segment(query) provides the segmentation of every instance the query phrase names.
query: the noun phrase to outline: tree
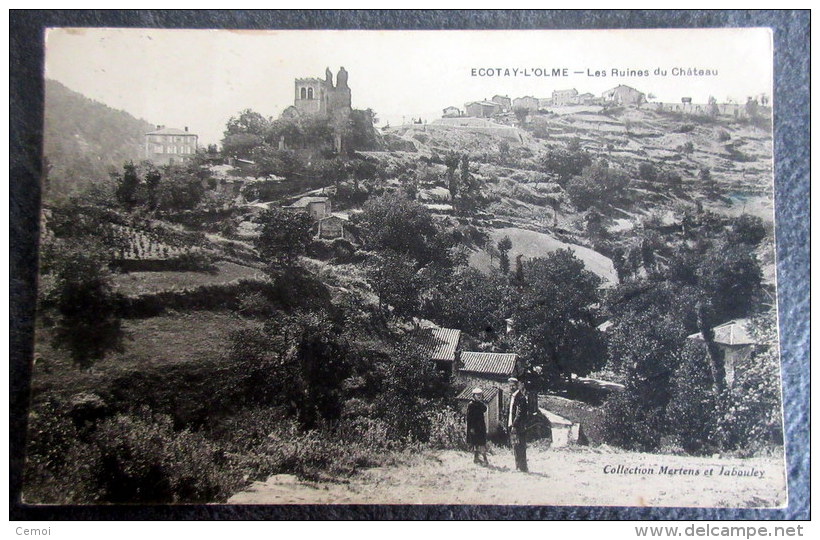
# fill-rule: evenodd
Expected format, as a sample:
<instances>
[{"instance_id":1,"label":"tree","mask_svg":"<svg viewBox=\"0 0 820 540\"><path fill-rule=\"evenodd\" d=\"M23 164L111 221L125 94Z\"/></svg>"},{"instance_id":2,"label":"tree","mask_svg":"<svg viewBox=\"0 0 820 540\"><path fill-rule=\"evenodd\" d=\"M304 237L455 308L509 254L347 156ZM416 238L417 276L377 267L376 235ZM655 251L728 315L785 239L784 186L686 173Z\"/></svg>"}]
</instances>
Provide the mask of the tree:
<instances>
[{"instance_id":1,"label":"tree","mask_svg":"<svg viewBox=\"0 0 820 540\"><path fill-rule=\"evenodd\" d=\"M516 307L514 316L516 331L520 338L532 345L533 354L527 360L531 368L540 366L549 372L567 375L574 373L584 375L590 372L602 358L602 340L594 324L595 306L600 301L598 291L601 281L599 277L585 268L583 262L574 255L572 251L559 249L542 258L528 260L523 265L523 275L524 283L519 289L520 298Z\"/></svg>"},{"instance_id":2,"label":"tree","mask_svg":"<svg viewBox=\"0 0 820 540\"><path fill-rule=\"evenodd\" d=\"M162 175L156 168L152 167L145 173L145 181L148 193L148 208L154 210L157 206L157 195L156 191L162 178Z\"/></svg>"},{"instance_id":3,"label":"tree","mask_svg":"<svg viewBox=\"0 0 820 540\"><path fill-rule=\"evenodd\" d=\"M154 189L156 201L156 206L159 210L170 211L194 210L205 197L205 189L203 185L203 176L207 174L207 169L194 166L182 165L184 166L169 166L164 168L161 180Z\"/></svg>"},{"instance_id":4,"label":"tree","mask_svg":"<svg viewBox=\"0 0 820 540\"><path fill-rule=\"evenodd\" d=\"M274 175L290 178L303 172L305 166L302 159L297 153L291 150L280 150L270 145L263 144L254 148L250 154L250 158L254 161L253 172L255 177L268 177Z\"/></svg>"},{"instance_id":5,"label":"tree","mask_svg":"<svg viewBox=\"0 0 820 540\"><path fill-rule=\"evenodd\" d=\"M648 162L644 162L639 165L639 177L643 180L653 182L658 179L658 170L653 164Z\"/></svg>"},{"instance_id":6,"label":"tree","mask_svg":"<svg viewBox=\"0 0 820 540\"><path fill-rule=\"evenodd\" d=\"M458 178L455 174L460 162L460 157L456 152L452 151L445 156L444 161L446 167L447 183L448 189L452 200L454 203L458 194Z\"/></svg>"},{"instance_id":7,"label":"tree","mask_svg":"<svg viewBox=\"0 0 820 540\"><path fill-rule=\"evenodd\" d=\"M236 117L231 117L226 125L225 136L233 135L243 133L256 135L261 138L266 135L271 125L271 121L260 114L250 109L245 109Z\"/></svg>"},{"instance_id":8,"label":"tree","mask_svg":"<svg viewBox=\"0 0 820 540\"><path fill-rule=\"evenodd\" d=\"M390 429L388 437L397 440L427 441L430 431L432 413L442 410L445 406L449 388L447 379L418 348L408 344L392 350L386 360L375 365L380 383L374 402L374 408L377 415L386 421Z\"/></svg>"},{"instance_id":9,"label":"tree","mask_svg":"<svg viewBox=\"0 0 820 540\"><path fill-rule=\"evenodd\" d=\"M493 340L504 333L505 319L509 317L512 300L512 293L508 281L495 271L488 275L472 268L465 268L453 274L444 285L441 297L441 309L434 319L443 326L460 329L464 332L484 340Z\"/></svg>"},{"instance_id":10,"label":"tree","mask_svg":"<svg viewBox=\"0 0 820 540\"><path fill-rule=\"evenodd\" d=\"M563 185L572 177L581 174L584 168L588 166L592 163L592 158L588 153L580 148L580 143L576 144L571 141L566 149L554 148L548 151L541 161L542 169L546 172L552 173L558 176L559 183Z\"/></svg>"},{"instance_id":11,"label":"tree","mask_svg":"<svg viewBox=\"0 0 820 540\"><path fill-rule=\"evenodd\" d=\"M748 214L743 214L731 220L731 230L728 237L730 243L741 243L756 246L764 239L767 233L762 218Z\"/></svg>"},{"instance_id":12,"label":"tree","mask_svg":"<svg viewBox=\"0 0 820 540\"><path fill-rule=\"evenodd\" d=\"M122 174L118 173L114 175L115 181L117 182L116 197L119 203L123 205L126 209L130 210L134 208L138 201L138 189L140 184L140 180L137 168L131 160L124 164Z\"/></svg>"},{"instance_id":13,"label":"tree","mask_svg":"<svg viewBox=\"0 0 820 540\"><path fill-rule=\"evenodd\" d=\"M255 147L261 145L269 134L271 127L271 121L260 114L250 109L245 109L236 117L231 117L227 123L222 142L223 153L230 156L235 156L243 158L248 158Z\"/></svg>"},{"instance_id":14,"label":"tree","mask_svg":"<svg viewBox=\"0 0 820 540\"><path fill-rule=\"evenodd\" d=\"M470 171L469 155L463 154L461 158L459 181L459 196L457 200L457 207L459 211L465 214L472 214L486 203L481 191L482 183L479 178Z\"/></svg>"},{"instance_id":15,"label":"tree","mask_svg":"<svg viewBox=\"0 0 820 540\"><path fill-rule=\"evenodd\" d=\"M112 288L111 277L105 266L107 259L104 253L87 243L68 245L53 264L54 285L44 299L44 306L53 318L54 327L53 346L67 350L74 364L81 369L88 369L110 351L121 351L124 335L118 310L118 299Z\"/></svg>"},{"instance_id":16,"label":"tree","mask_svg":"<svg viewBox=\"0 0 820 540\"><path fill-rule=\"evenodd\" d=\"M698 177L703 191L710 200L714 200L719 198L721 194L720 189L716 181L713 177L709 168L705 167L700 169Z\"/></svg>"},{"instance_id":17,"label":"tree","mask_svg":"<svg viewBox=\"0 0 820 540\"><path fill-rule=\"evenodd\" d=\"M421 204L408 198L402 192L390 192L378 197L372 197L364 204L362 213L353 216L352 220L360 229L362 242L367 249L390 250L402 255L409 256L420 267L433 263L445 266L451 266L450 250L454 243L451 235L441 230L428 209Z\"/></svg>"},{"instance_id":18,"label":"tree","mask_svg":"<svg viewBox=\"0 0 820 540\"><path fill-rule=\"evenodd\" d=\"M413 261L398 253L387 250L378 255L374 256L367 271L367 280L377 295L379 311L384 319L388 320L394 317L403 320L408 320L418 315L421 308L421 296L425 285Z\"/></svg>"},{"instance_id":19,"label":"tree","mask_svg":"<svg viewBox=\"0 0 820 540\"><path fill-rule=\"evenodd\" d=\"M526 119L529 114L529 110L525 107L517 107L514 109L514 113L517 119L519 124L522 125L525 123Z\"/></svg>"},{"instance_id":20,"label":"tree","mask_svg":"<svg viewBox=\"0 0 820 540\"><path fill-rule=\"evenodd\" d=\"M261 225L261 231L255 242L255 246L261 257L267 260L274 269L286 269L295 266L298 256L304 254L310 241L310 233L311 219L305 212L288 212L279 208L273 208L264 212L259 216L258 221Z\"/></svg>"},{"instance_id":21,"label":"tree","mask_svg":"<svg viewBox=\"0 0 820 540\"><path fill-rule=\"evenodd\" d=\"M629 183L629 177L624 171L616 167L611 167L608 161L602 159L584 168L581 175L570 180L567 185L566 190L572 201L579 209L584 210L594 205L609 205L617 201Z\"/></svg>"},{"instance_id":22,"label":"tree","mask_svg":"<svg viewBox=\"0 0 820 540\"><path fill-rule=\"evenodd\" d=\"M615 394L605 403L604 431L608 442L629 449L644 451L656 450L668 428L666 409L671 399L672 379L680 363L680 350L688 333L694 330L694 310L692 289L642 282L628 282L611 293L608 303L613 314L608 343L608 369L622 375L625 387L623 391Z\"/></svg>"},{"instance_id":23,"label":"tree","mask_svg":"<svg viewBox=\"0 0 820 540\"><path fill-rule=\"evenodd\" d=\"M497 247L499 254L499 260L501 273L504 275L508 274L510 267L509 251L512 249L512 240L507 236L498 241Z\"/></svg>"},{"instance_id":24,"label":"tree","mask_svg":"<svg viewBox=\"0 0 820 540\"><path fill-rule=\"evenodd\" d=\"M762 273L756 257L745 244L734 245L723 242L717 242L704 253L701 263L696 271L699 287L714 309L716 319L721 322L732 318L748 316L756 304L761 291Z\"/></svg>"}]
</instances>

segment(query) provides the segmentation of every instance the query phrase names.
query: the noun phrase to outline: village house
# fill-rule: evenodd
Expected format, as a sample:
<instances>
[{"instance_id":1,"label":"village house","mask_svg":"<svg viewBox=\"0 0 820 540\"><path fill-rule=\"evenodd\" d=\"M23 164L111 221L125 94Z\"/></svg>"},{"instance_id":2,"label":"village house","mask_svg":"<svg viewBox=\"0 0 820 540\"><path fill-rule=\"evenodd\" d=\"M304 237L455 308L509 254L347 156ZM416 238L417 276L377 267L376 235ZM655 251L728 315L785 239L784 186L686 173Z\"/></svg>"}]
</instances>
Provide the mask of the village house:
<instances>
[{"instance_id":1,"label":"village house","mask_svg":"<svg viewBox=\"0 0 820 540\"><path fill-rule=\"evenodd\" d=\"M352 242L356 240L349 229L349 218L345 214L334 213L318 220L316 224L316 236L321 239L331 240L341 238Z\"/></svg>"},{"instance_id":2,"label":"village house","mask_svg":"<svg viewBox=\"0 0 820 540\"><path fill-rule=\"evenodd\" d=\"M500 107L497 103L490 101L473 101L465 104L466 116L480 118L488 118L500 111Z\"/></svg>"},{"instance_id":3,"label":"village house","mask_svg":"<svg viewBox=\"0 0 820 540\"><path fill-rule=\"evenodd\" d=\"M452 373L458 355L461 336L461 331L456 329L444 328L429 328L420 330L416 337L423 353L435 363L437 368L443 372Z\"/></svg>"},{"instance_id":4,"label":"village house","mask_svg":"<svg viewBox=\"0 0 820 540\"><path fill-rule=\"evenodd\" d=\"M492 97L491 101L498 104L501 112L508 112L512 110L512 103L511 99L507 96L496 95Z\"/></svg>"},{"instance_id":5,"label":"village house","mask_svg":"<svg viewBox=\"0 0 820 540\"><path fill-rule=\"evenodd\" d=\"M169 165L180 164L190 160L197 153L198 141L198 135L189 132L187 126L182 130L175 128L167 128L158 124L155 130L144 134L144 149L146 159L158 165Z\"/></svg>"},{"instance_id":6,"label":"village house","mask_svg":"<svg viewBox=\"0 0 820 540\"><path fill-rule=\"evenodd\" d=\"M580 105L592 105L596 104L597 100L596 96L591 93L587 92L578 95L576 99L576 103Z\"/></svg>"},{"instance_id":7,"label":"village house","mask_svg":"<svg viewBox=\"0 0 820 540\"><path fill-rule=\"evenodd\" d=\"M552 94L552 102L554 106L562 106L576 104L578 103L578 91L574 88L561 90L554 90Z\"/></svg>"},{"instance_id":8,"label":"village house","mask_svg":"<svg viewBox=\"0 0 820 540\"><path fill-rule=\"evenodd\" d=\"M444 107L442 117L445 118L455 118L463 116L462 111L458 108L454 106L449 106L445 108Z\"/></svg>"},{"instance_id":9,"label":"village house","mask_svg":"<svg viewBox=\"0 0 820 540\"><path fill-rule=\"evenodd\" d=\"M723 358L726 382L728 387L732 387L737 373L747 365L756 344L755 340L749 332L749 319L735 319L712 328L715 343L723 353ZM700 332L688 335L688 339L705 344Z\"/></svg>"},{"instance_id":10,"label":"village house","mask_svg":"<svg viewBox=\"0 0 820 540\"><path fill-rule=\"evenodd\" d=\"M456 364L456 374L455 379L456 383L476 386L487 385L501 385L506 384L509 378L514 376L519 371L518 356L514 353L472 352L465 351L460 354Z\"/></svg>"},{"instance_id":11,"label":"village house","mask_svg":"<svg viewBox=\"0 0 820 540\"><path fill-rule=\"evenodd\" d=\"M539 105L539 100L532 96L522 96L514 99L512 104L513 110L520 109L525 109L532 113L538 111Z\"/></svg>"},{"instance_id":12,"label":"village house","mask_svg":"<svg viewBox=\"0 0 820 540\"><path fill-rule=\"evenodd\" d=\"M331 202L328 196L310 196L308 197L302 197L290 205L283 207L283 210L290 212L303 212L308 214L313 221L318 221L330 215L331 213Z\"/></svg>"},{"instance_id":13,"label":"village house","mask_svg":"<svg viewBox=\"0 0 820 540\"><path fill-rule=\"evenodd\" d=\"M619 85L604 92L601 96L605 103L623 106L639 106L647 102L645 94L631 87L624 85Z\"/></svg>"}]
</instances>

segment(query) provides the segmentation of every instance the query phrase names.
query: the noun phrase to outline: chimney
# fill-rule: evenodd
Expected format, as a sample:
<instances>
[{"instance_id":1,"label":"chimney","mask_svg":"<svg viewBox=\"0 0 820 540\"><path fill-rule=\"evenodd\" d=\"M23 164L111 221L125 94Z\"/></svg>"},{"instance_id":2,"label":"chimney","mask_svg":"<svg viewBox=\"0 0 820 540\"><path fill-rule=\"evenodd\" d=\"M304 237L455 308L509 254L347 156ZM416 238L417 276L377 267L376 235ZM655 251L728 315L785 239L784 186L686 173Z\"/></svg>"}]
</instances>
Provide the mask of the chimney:
<instances>
[{"instance_id":1,"label":"chimney","mask_svg":"<svg viewBox=\"0 0 820 540\"><path fill-rule=\"evenodd\" d=\"M186 125L184 128L185 133L186 132L188 132L188 128Z\"/></svg>"}]
</instances>

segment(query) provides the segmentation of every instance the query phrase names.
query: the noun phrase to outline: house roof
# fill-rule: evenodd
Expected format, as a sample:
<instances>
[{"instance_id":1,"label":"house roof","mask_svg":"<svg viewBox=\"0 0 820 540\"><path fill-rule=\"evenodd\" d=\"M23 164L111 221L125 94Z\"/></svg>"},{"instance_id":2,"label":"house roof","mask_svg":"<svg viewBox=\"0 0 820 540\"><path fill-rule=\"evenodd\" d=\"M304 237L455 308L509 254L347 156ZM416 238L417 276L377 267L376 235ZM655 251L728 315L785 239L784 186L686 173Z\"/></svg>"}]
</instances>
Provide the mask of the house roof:
<instances>
[{"instance_id":1,"label":"house roof","mask_svg":"<svg viewBox=\"0 0 820 540\"><path fill-rule=\"evenodd\" d=\"M454 362L455 358L455 354L460 340L461 331L456 329L444 328L423 329L420 333L422 351L433 360Z\"/></svg>"},{"instance_id":2,"label":"house roof","mask_svg":"<svg viewBox=\"0 0 820 540\"><path fill-rule=\"evenodd\" d=\"M632 87L627 85L620 84L608 90L603 93L606 94L612 93L620 89L626 89L634 91L642 94L643 93L636 89Z\"/></svg>"},{"instance_id":3,"label":"house roof","mask_svg":"<svg viewBox=\"0 0 820 540\"><path fill-rule=\"evenodd\" d=\"M513 374L516 366L517 355L513 353L462 352L461 357L461 371L465 371L493 375L503 375L508 376Z\"/></svg>"},{"instance_id":4,"label":"house roof","mask_svg":"<svg viewBox=\"0 0 820 540\"><path fill-rule=\"evenodd\" d=\"M488 106L497 107L498 103L491 101L472 101L474 102L469 102L465 104L465 107L475 104L483 105Z\"/></svg>"},{"instance_id":5,"label":"house roof","mask_svg":"<svg viewBox=\"0 0 820 540\"><path fill-rule=\"evenodd\" d=\"M480 401L487 403L491 401L499 392L499 388L494 386L480 386L483 391L480 397ZM477 387L474 385L468 385L456 396L456 400L472 400L472 390Z\"/></svg>"},{"instance_id":6,"label":"house roof","mask_svg":"<svg viewBox=\"0 0 820 540\"><path fill-rule=\"evenodd\" d=\"M326 202L330 199L328 197L316 196L310 197L302 197L293 203L288 207L306 207L310 204L316 202Z\"/></svg>"},{"instance_id":7,"label":"house roof","mask_svg":"<svg viewBox=\"0 0 820 540\"><path fill-rule=\"evenodd\" d=\"M756 343L749 331L749 319L735 319L714 327L714 341L718 344L739 346L742 345L751 345ZM703 341L702 335L698 332L688 336L689 339Z\"/></svg>"},{"instance_id":8,"label":"house roof","mask_svg":"<svg viewBox=\"0 0 820 540\"><path fill-rule=\"evenodd\" d=\"M196 134L176 128L163 128L146 133L146 135L179 135L196 136Z\"/></svg>"}]
</instances>

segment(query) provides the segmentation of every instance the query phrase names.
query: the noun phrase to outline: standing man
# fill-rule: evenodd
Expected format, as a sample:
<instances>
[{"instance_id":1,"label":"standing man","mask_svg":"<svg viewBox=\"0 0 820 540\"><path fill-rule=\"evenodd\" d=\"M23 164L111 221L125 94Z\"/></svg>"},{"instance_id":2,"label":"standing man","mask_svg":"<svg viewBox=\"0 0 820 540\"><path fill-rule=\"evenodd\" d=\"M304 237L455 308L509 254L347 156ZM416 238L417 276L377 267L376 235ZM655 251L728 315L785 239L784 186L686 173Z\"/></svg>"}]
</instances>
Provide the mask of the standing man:
<instances>
[{"instance_id":1,"label":"standing man","mask_svg":"<svg viewBox=\"0 0 820 540\"><path fill-rule=\"evenodd\" d=\"M526 396L521 388L520 382L515 378L509 378L511 396L510 400L508 420L508 431L517 469L523 472L528 472L526 452L526 432L528 412L529 410Z\"/></svg>"},{"instance_id":2,"label":"standing man","mask_svg":"<svg viewBox=\"0 0 820 540\"><path fill-rule=\"evenodd\" d=\"M474 388L472 392L472 399L467 407L466 416L466 425L467 431L466 440L471 449L474 453L474 463L480 463L479 455L482 455L484 464L488 466L487 451L487 428L485 418L485 414L489 408L482 402L483 390L480 388Z\"/></svg>"}]
</instances>

